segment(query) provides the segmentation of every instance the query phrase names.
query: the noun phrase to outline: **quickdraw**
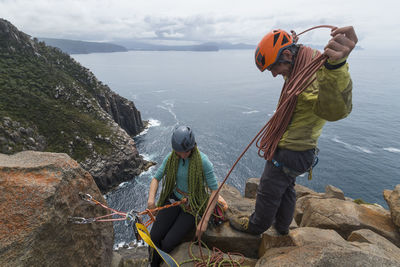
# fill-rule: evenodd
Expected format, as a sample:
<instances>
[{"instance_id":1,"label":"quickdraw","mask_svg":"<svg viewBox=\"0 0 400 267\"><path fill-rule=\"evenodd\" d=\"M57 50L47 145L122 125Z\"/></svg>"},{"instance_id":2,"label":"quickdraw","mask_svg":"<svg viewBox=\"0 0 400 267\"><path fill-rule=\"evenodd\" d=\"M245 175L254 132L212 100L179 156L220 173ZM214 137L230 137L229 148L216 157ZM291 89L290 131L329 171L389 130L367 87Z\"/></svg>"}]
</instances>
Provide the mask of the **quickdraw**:
<instances>
[{"instance_id":1,"label":"quickdraw","mask_svg":"<svg viewBox=\"0 0 400 267\"><path fill-rule=\"evenodd\" d=\"M89 194L79 193L79 195L83 201L85 201L93 205L98 205L112 212L106 215L93 218L75 217L69 217L67 222L78 224L85 224L97 222L102 222L125 221L125 225L140 223L147 227L156 220L154 214L160 210L179 205L186 203L187 199L185 198L180 201L177 201L171 204L160 207L153 209L147 209L144 211L140 212L132 210L128 212L122 212L111 208L100 202L96 200ZM149 218L147 221L143 222L143 218L146 214ZM112 216L120 216L116 218Z\"/></svg>"}]
</instances>

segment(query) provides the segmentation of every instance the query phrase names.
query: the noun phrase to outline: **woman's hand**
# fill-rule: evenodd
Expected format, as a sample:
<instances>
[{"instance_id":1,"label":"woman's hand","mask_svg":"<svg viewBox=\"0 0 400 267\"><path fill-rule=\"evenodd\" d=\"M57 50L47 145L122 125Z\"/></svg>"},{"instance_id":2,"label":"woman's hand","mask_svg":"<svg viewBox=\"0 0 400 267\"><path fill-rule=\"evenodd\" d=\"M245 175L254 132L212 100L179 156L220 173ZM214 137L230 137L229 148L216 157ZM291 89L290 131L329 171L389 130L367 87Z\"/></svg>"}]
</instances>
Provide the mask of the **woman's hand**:
<instances>
[{"instance_id":1,"label":"woman's hand","mask_svg":"<svg viewBox=\"0 0 400 267\"><path fill-rule=\"evenodd\" d=\"M154 198L153 200L148 200L147 207L147 209L151 209L149 210L154 209L156 208L155 202Z\"/></svg>"},{"instance_id":2,"label":"woman's hand","mask_svg":"<svg viewBox=\"0 0 400 267\"><path fill-rule=\"evenodd\" d=\"M159 183L159 181L155 178L153 178L150 184L149 194L148 196L147 209L152 209L156 208L155 202L155 198ZM152 215L156 215L156 213L155 213Z\"/></svg>"}]
</instances>

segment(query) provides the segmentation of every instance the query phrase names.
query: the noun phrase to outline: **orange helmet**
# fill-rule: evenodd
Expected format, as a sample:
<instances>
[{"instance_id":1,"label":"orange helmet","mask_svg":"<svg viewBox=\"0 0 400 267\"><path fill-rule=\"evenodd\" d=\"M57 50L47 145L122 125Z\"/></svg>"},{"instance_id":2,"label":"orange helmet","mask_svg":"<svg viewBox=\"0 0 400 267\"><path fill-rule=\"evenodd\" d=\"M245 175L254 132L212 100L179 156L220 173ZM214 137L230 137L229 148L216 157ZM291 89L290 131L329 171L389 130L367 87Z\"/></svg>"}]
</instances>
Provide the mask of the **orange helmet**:
<instances>
[{"instance_id":1,"label":"orange helmet","mask_svg":"<svg viewBox=\"0 0 400 267\"><path fill-rule=\"evenodd\" d=\"M279 29L278 30L274 30L265 35L258 45L255 52L255 62L257 66L262 72L267 69L273 64L277 62L282 51L286 48L294 44L291 34L290 36L287 32Z\"/></svg>"}]
</instances>

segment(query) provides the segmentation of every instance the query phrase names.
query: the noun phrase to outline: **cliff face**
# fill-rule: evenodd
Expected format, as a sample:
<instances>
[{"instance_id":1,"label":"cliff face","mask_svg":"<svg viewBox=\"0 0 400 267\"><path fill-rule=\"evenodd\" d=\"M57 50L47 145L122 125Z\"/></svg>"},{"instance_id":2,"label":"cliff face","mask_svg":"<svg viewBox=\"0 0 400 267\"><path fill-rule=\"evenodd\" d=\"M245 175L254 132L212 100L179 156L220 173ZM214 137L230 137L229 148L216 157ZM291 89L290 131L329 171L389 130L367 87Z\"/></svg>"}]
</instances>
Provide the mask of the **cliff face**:
<instances>
[{"instance_id":1,"label":"cliff face","mask_svg":"<svg viewBox=\"0 0 400 267\"><path fill-rule=\"evenodd\" d=\"M7 21L0 19L0 153L12 154L24 150L33 150L66 153L79 162L88 171L92 174L100 189L104 191L139 174L146 164L137 151L132 137L140 132L144 127L140 113L132 102L116 94L106 85L99 81L88 69L83 67L68 55L56 48L50 47L20 31Z\"/></svg>"}]
</instances>

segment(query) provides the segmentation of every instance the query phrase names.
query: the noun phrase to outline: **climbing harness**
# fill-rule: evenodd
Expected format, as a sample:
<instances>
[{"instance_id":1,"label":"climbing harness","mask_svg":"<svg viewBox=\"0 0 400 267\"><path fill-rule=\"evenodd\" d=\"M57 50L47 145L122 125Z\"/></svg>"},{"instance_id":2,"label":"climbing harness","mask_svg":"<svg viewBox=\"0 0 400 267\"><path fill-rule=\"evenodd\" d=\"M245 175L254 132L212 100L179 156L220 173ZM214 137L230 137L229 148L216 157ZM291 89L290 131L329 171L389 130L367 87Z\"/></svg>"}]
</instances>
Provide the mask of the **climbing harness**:
<instances>
[{"instance_id":1,"label":"climbing harness","mask_svg":"<svg viewBox=\"0 0 400 267\"><path fill-rule=\"evenodd\" d=\"M308 179L308 180L312 180L312 169L317 165L319 161L318 156L319 149L317 148L314 149L314 154L313 161L309 169L308 169L304 172L300 172L292 169L288 167L282 162L278 162L277 160L273 159L271 161L275 167L279 168L280 169L287 175L293 178L294 178L301 175L306 172L309 172Z\"/></svg>"}]
</instances>

